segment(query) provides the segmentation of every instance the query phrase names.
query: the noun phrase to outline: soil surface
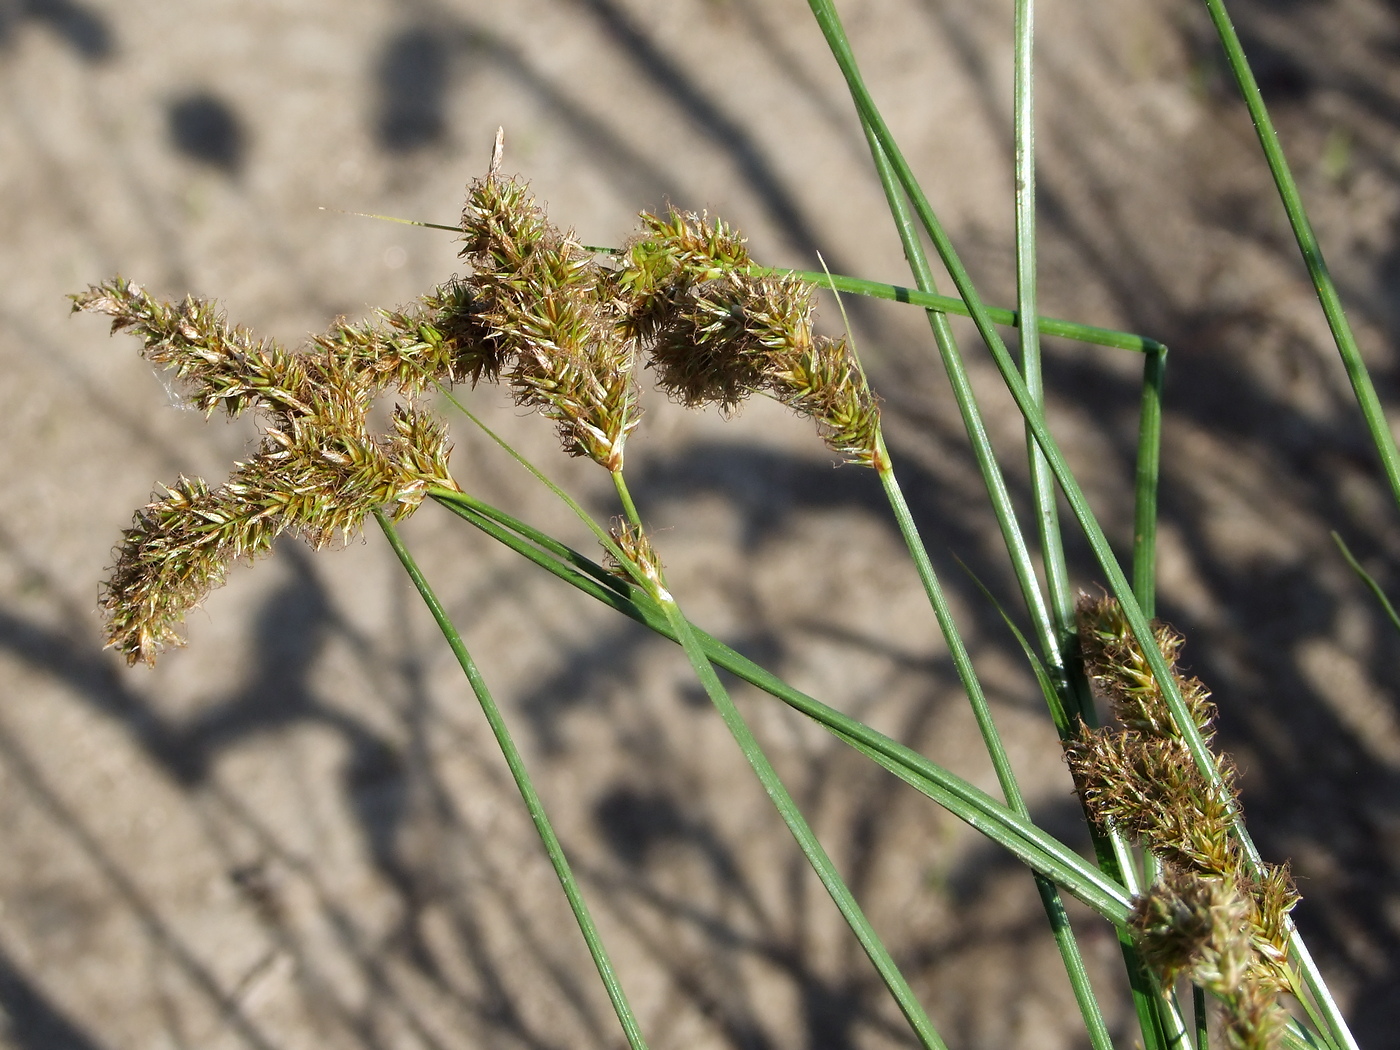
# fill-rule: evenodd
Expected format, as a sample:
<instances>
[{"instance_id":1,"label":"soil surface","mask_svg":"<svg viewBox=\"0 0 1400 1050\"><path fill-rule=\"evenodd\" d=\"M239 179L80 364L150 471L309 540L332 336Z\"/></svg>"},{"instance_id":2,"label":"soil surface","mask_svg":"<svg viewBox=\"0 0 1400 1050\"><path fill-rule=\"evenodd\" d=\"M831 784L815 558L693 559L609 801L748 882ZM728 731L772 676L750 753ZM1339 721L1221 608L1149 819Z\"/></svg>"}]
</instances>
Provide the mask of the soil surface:
<instances>
[{"instance_id":1,"label":"soil surface","mask_svg":"<svg viewBox=\"0 0 1400 1050\"><path fill-rule=\"evenodd\" d=\"M231 318L293 345L339 316L406 302L462 268L451 234L351 216L358 211L452 224L501 124L506 161L587 244L623 243L642 207L708 208L742 228L761 261L909 282L845 87L805 6L793 0L412 0L0 1L0 722L0 1045L17 1050L619 1047L622 1038L508 774L451 654L378 533L319 555L290 539L189 616L189 645L146 671L105 652L96 601L114 543L157 481L224 476L256 431L202 418L97 318L69 318L64 296L119 272L164 295L217 297ZM1400 638L1331 542L1336 529L1390 594L1400 593L1400 527L1339 362L1203 8L1180 0L1099 5L1045 0L1039 6L1040 287L1044 314L1148 334L1170 345L1162 469L1159 612L1187 635L1185 662L1214 689L1253 831L1266 858L1291 861L1305 899L1295 914L1367 1050L1400 1046ZM901 1019L675 650L430 505L403 527L498 696L576 867L652 1047L766 1049L913 1046ZM649 390L645 423L628 445L630 483L690 617L764 665L994 791L975 727L873 474L833 464L807 424L766 403L732 418L685 411ZM738 701L952 1048L1055 1048L1087 1045L1030 878L1005 854L810 723L737 685ZM1232 5L1384 402L1396 398L1400 190L1400 10L1380 0L1243 0ZM901 477L965 631L1037 821L1081 847L1086 840L1052 728L1017 644L955 556L1010 610L1019 598L924 317L901 303L849 303ZM1013 302L1010 5L964 0L849 0L840 6L873 91L987 300ZM1140 357L1047 338L1051 423L1120 551L1130 547ZM592 552L586 531L459 416L453 470L466 489ZM618 509L602 471L559 454L549 426L484 386L466 400L603 518ZM1029 497L1021 422L969 328L957 328L1018 505ZM1134 1043L1115 939L1081 908L1073 915L1118 1046ZM1100 582L1083 543L1069 541L1075 585Z\"/></svg>"}]
</instances>

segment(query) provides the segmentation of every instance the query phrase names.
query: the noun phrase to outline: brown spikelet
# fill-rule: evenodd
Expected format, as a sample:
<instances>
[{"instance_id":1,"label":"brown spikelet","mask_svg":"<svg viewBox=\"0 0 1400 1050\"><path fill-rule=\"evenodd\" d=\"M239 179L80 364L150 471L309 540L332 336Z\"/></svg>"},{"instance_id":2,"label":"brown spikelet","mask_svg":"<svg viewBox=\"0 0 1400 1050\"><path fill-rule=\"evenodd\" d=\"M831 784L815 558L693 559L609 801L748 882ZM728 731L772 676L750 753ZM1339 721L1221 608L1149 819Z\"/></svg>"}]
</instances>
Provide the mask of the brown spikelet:
<instances>
[{"instance_id":1,"label":"brown spikelet","mask_svg":"<svg viewBox=\"0 0 1400 1050\"><path fill-rule=\"evenodd\" d=\"M879 407L848 344L813 335L814 285L791 275L754 274L741 236L719 220L711 223L706 216L672 210L665 219L643 212L644 234L629 247L615 281L632 304L623 325L646 345L659 385L674 399L690 408L713 404L731 413L752 393L764 392L814 421L823 440L846 461L873 465L879 430Z\"/></svg>"},{"instance_id":2,"label":"brown spikelet","mask_svg":"<svg viewBox=\"0 0 1400 1050\"><path fill-rule=\"evenodd\" d=\"M659 586L662 579L662 564L647 534L640 528L621 518L615 518L611 525L610 534L622 552L646 581ZM610 552L607 557L608 566L611 572L625 579L634 579L633 569L619 560Z\"/></svg>"},{"instance_id":3,"label":"brown spikelet","mask_svg":"<svg viewBox=\"0 0 1400 1050\"><path fill-rule=\"evenodd\" d=\"M1066 756L1087 812L1101 826L1117 828L1165 862L1159 880L1135 901L1133 925L1139 950L1167 987L1181 973L1221 999L1227 1044L1240 1050L1271 1050L1276 1044L1287 1016L1277 1001L1279 993L1292 991L1287 965L1288 913L1299 899L1286 867L1267 867L1259 880L1254 879L1233 831L1238 802L1233 766L1226 757L1215 755L1216 781L1206 778L1181 736L1164 696L1116 600L1083 598L1078 608L1079 633L1086 671L1100 694L1107 699L1121 728L1085 729L1066 745ZM1166 626L1156 625L1155 640L1203 738L1212 739L1215 710L1205 686L1176 669L1183 638Z\"/></svg>"},{"instance_id":4,"label":"brown spikelet","mask_svg":"<svg viewBox=\"0 0 1400 1050\"><path fill-rule=\"evenodd\" d=\"M411 405L397 408L389 435L372 435L367 420L376 396L386 386L413 392L440 377L451 378L459 351L424 314L386 315L386 327L339 324L298 355L228 324L214 305L188 297L177 305L156 300L138 286L117 278L74 298L75 308L112 315L114 332L129 328L143 338L145 357L171 368L190 389L189 399L209 412L221 407L233 416L255 407L264 417L263 441L254 456L236 464L228 481L212 490L203 480L183 478L137 513L120 546L100 603L107 619L108 645L134 661L153 663L161 649L182 643L177 629L187 611L224 582L231 563L264 555L283 531L296 531L316 547L355 535L376 506L391 506L399 518L418 506L431 485L456 489L447 467L449 449L443 429Z\"/></svg>"},{"instance_id":5,"label":"brown spikelet","mask_svg":"<svg viewBox=\"0 0 1400 1050\"><path fill-rule=\"evenodd\" d=\"M480 306L476 316L485 329L492 360L481 371L506 376L518 404L536 409L555 422L562 445L569 454L587 456L613 471L621 469L626 439L640 421L633 367L635 345L620 326L621 308L611 276L572 235L553 226L523 183L491 175L472 184L462 222L465 246L462 252L474 265L473 279Z\"/></svg>"}]
</instances>

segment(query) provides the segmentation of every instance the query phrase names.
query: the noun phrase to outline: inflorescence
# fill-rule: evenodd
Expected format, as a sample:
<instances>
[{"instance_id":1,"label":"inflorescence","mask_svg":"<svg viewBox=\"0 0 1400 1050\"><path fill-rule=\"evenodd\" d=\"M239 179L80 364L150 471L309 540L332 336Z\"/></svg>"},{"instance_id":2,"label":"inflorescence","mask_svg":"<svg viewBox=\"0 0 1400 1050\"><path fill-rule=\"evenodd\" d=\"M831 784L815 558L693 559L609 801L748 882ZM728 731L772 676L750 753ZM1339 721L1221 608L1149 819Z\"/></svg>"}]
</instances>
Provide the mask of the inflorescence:
<instances>
[{"instance_id":1,"label":"inflorescence","mask_svg":"<svg viewBox=\"0 0 1400 1050\"><path fill-rule=\"evenodd\" d=\"M144 357L174 371L192 405L234 417L255 409L263 425L261 443L221 486L182 476L134 515L101 598L111 647L149 665L164 648L184 644L178 630L186 612L223 583L230 564L267 553L280 533L292 531L318 547L354 536L375 508L391 508L396 519L411 513L434 487L453 490L445 428L416 402L424 391L461 382L504 382L519 403L554 421L564 451L621 472L626 440L640 421L636 363L645 356L664 391L687 407L715 404L730 413L752 393L765 393L814 420L826 444L850 463L877 464L879 407L847 342L813 334L814 286L792 276L756 274L741 236L722 222L672 209L665 218L642 213L643 230L618 261L606 261L551 223L524 183L492 172L471 184L461 223L463 250L473 272L434 289L411 306L358 325L340 319L296 353L227 323L215 304L194 298L164 303L120 276L72 297L75 310L111 315L113 332L130 329L144 340ZM369 409L388 390L401 395L387 435L370 433ZM656 565L644 536L628 534L629 551Z\"/></svg>"},{"instance_id":2,"label":"inflorescence","mask_svg":"<svg viewBox=\"0 0 1400 1050\"><path fill-rule=\"evenodd\" d=\"M457 383L505 383L517 402L553 420L564 450L620 473L627 439L640 422L636 362L645 359L665 393L687 407L715 405L728 415L753 393L768 395L813 420L826 444L847 462L882 467L879 406L847 341L813 333L814 285L755 267L739 234L720 220L692 213L641 214L642 231L617 258L605 260L551 223L524 183L497 175L492 172L471 184L460 228L472 275L438 286L411 306L356 325L340 319L296 353L228 323L214 304L191 297L164 303L120 276L73 297L74 309L111 315L113 332L128 329L143 338L145 358L174 371L192 405L233 417L254 409L263 423L260 445L220 486L182 476L134 515L102 597L110 647L149 665L163 648L184 644L178 630L186 612L224 581L230 564L267 553L281 532L295 532L317 547L358 534L370 513L387 507L397 519L411 513L434 488L453 490L445 428L416 402L424 391ZM1127 834L1160 860L1159 877L1136 901L1132 923L1139 952L1166 987L1183 976L1223 1000L1228 1043L1240 1050L1264 1050L1274 1044L1286 1017L1276 998L1291 988L1287 965L1288 913L1298 899L1285 866L1252 877L1231 826L1238 806L1231 767L1221 759L1215 784L1200 771L1116 602L1085 599L1079 607L1080 636L1088 675L1109 701L1121 728L1084 731L1066 747L1070 766L1092 820ZM1201 682L1175 671L1181 637L1161 626L1156 637L1197 728L1209 740L1215 710ZM611 534L631 565L613 565L659 584L661 564L642 530L619 519ZM370 432L370 409L389 390L400 396L386 434Z\"/></svg>"},{"instance_id":3,"label":"inflorescence","mask_svg":"<svg viewBox=\"0 0 1400 1050\"><path fill-rule=\"evenodd\" d=\"M1234 1050L1265 1050L1275 1045L1287 1018L1277 996L1292 989L1287 965L1288 913L1299 899L1286 866L1264 866L1262 876L1253 876L1233 829L1238 800L1229 760L1215 756L1219 778L1215 785L1202 773L1176 726L1165 698L1115 599L1085 597L1078 607L1079 633L1087 674L1110 705L1120 728L1085 729L1067 747L1067 757L1085 807L1098 825L1123 831L1160 861L1157 881L1136 899L1132 924L1139 953L1167 989L1181 976L1216 995L1224 1005L1224 1035ZM1157 625L1156 639L1195 725L1207 742L1213 737L1215 708L1203 683L1176 670L1183 638L1166 625Z\"/></svg>"}]
</instances>

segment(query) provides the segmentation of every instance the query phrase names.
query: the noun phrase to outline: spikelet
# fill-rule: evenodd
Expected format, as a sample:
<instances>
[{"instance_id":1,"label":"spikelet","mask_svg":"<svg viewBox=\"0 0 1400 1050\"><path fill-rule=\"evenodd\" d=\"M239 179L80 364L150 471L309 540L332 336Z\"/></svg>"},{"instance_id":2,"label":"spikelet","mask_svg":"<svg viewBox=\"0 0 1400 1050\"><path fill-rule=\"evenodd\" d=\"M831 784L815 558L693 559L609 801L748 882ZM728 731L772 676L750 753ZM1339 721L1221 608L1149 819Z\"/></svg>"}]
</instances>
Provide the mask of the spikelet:
<instances>
[{"instance_id":1,"label":"spikelet","mask_svg":"<svg viewBox=\"0 0 1400 1050\"><path fill-rule=\"evenodd\" d=\"M74 310L108 314L114 332L128 329L142 339L144 357L173 371L189 401L208 415L220 409L231 418L256 409L264 426L262 443L219 487L186 477L156 495L126 530L102 598L110 646L149 664L164 647L181 644L178 629L185 613L224 581L231 562L266 554L279 534L291 530L318 547L356 534L375 507L391 506L398 517L414 510L432 486L452 488L445 430L410 401L434 385L504 381L520 403L553 420L564 450L620 472L627 438L641 420L634 365L643 346L663 388L685 405L717 404L730 412L752 393L763 392L811 419L828 446L848 461L873 465L879 443L879 407L848 344L813 334L814 286L793 276L755 275L743 238L724 222L691 213L642 214L643 230L615 269L603 265L568 232L555 227L523 182L498 176L499 153L486 177L472 182L460 225L471 276L442 284L411 305L356 324L342 318L296 353L228 322L215 304L191 296L166 303L120 276L73 297ZM371 434L367 420L376 398L389 389L411 399L395 409L388 434ZM659 578L660 566L644 534L619 528L617 538L632 559Z\"/></svg>"},{"instance_id":2,"label":"spikelet","mask_svg":"<svg viewBox=\"0 0 1400 1050\"><path fill-rule=\"evenodd\" d=\"M665 219L643 212L644 234L629 246L615 280L630 298L631 308L624 325L628 333L644 341L660 386L675 400L689 407L717 404L726 413L732 412L751 394L762 391L815 422L825 443L848 462L874 464L879 432L879 406L848 343L813 335L814 285L792 275L755 275L742 238L728 224L700 215L672 210Z\"/></svg>"},{"instance_id":3,"label":"spikelet","mask_svg":"<svg viewBox=\"0 0 1400 1050\"><path fill-rule=\"evenodd\" d=\"M620 326L621 308L611 276L571 234L556 228L522 182L493 174L472 183L462 220L464 256L470 260L491 365L483 371L507 378L518 404L536 409L555 422L562 446L571 455L589 457L613 472L622 469L626 439L641 419L633 373L635 343Z\"/></svg>"},{"instance_id":4,"label":"spikelet","mask_svg":"<svg viewBox=\"0 0 1400 1050\"><path fill-rule=\"evenodd\" d=\"M1108 701L1121 729L1084 730L1066 745L1066 755L1086 810L1099 825L1119 829L1164 861L1157 881L1136 899L1132 924L1141 954L1167 987L1182 973L1222 1000L1227 1044L1240 1050L1268 1050L1276 1044L1286 1018L1277 994L1292 990L1287 967L1288 913L1299 899L1286 866L1265 866L1261 880L1254 880L1232 829L1239 804L1233 767L1225 757L1214 756L1217 774L1214 783L1203 774L1179 732L1166 699L1116 600L1084 597L1077 609L1081 649L1089 679ZM1155 639L1202 738L1213 738L1215 709L1203 684L1176 669L1183 638L1164 624L1155 626Z\"/></svg>"},{"instance_id":5,"label":"spikelet","mask_svg":"<svg viewBox=\"0 0 1400 1050\"><path fill-rule=\"evenodd\" d=\"M135 284L117 278L73 297L74 308L113 316L112 331L130 329L143 338L145 357L174 370L187 388L187 399L209 413L221 408L233 417L256 407L266 419L262 442L254 456L236 464L228 481L212 490L202 478L182 478L137 512L118 549L117 560L101 596L110 647L120 650L130 662L153 663L160 650L183 643L178 630L186 612L224 582L230 564L267 554L278 535L290 529L318 547L356 535L375 507L390 506L398 518L418 507L430 486L457 488L448 471L449 448L444 430L412 406L398 407L388 435L371 435L367 417L377 394L387 385L414 392L440 376L452 377L465 350L417 311L386 316L387 327L338 325L299 355L227 323L214 305L189 296L177 305L156 300ZM424 305L456 324L450 292Z\"/></svg>"}]
</instances>

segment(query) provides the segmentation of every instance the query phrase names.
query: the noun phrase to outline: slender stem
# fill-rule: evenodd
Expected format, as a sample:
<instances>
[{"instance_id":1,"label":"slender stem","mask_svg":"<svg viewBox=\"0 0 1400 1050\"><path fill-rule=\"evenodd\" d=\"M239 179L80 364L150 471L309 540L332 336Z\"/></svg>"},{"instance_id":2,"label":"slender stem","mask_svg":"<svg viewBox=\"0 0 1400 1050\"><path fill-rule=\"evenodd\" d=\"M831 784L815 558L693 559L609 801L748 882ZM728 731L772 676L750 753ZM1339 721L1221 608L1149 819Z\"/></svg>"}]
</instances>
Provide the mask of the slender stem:
<instances>
[{"instance_id":1,"label":"slender stem","mask_svg":"<svg viewBox=\"0 0 1400 1050\"><path fill-rule=\"evenodd\" d=\"M1378 583L1361 565L1338 532L1332 531L1331 536L1347 563L1371 591L1395 628L1400 631L1400 616Z\"/></svg>"},{"instance_id":2,"label":"slender stem","mask_svg":"<svg viewBox=\"0 0 1400 1050\"><path fill-rule=\"evenodd\" d=\"M635 504L626 483L621 468L611 472L612 479L628 520L637 528L642 528L640 517Z\"/></svg>"},{"instance_id":3,"label":"slender stem","mask_svg":"<svg viewBox=\"0 0 1400 1050\"><path fill-rule=\"evenodd\" d=\"M1140 414L1139 437L1135 474L1135 507L1133 561L1133 590L1143 614L1148 618L1155 617L1155 564L1157 521L1157 501L1160 461L1162 410L1162 395L1167 355L1165 347L1147 355L1144 364Z\"/></svg>"},{"instance_id":4,"label":"slender stem","mask_svg":"<svg viewBox=\"0 0 1400 1050\"><path fill-rule=\"evenodd\" d=\"M381 509L375 509L375 517L394 551L434 618L462 668L489 724L561 885L631 1049L646 1050L647 1045L569 863L502 715L459 633L391 522Z\"/></svg>"},{"instance_id":5,"label":"slender stem","mask_svg":"<svg viewBox=\"0 0 1400 1050\"><path fill-rule=\"evenodd\" d=\"M1015 0L1014 118L1017 302L1022 370L1028 390L1039 405L1044 403L1040 339L1041 324L1037 300L1035 136L1033 70L1034 0ZM1054 479L1030 432L1026 436L1032 494L1051 609L1063 643L1074 627L1074 604L1059 527Z\"/></svg>"},{"instance_id":6,"label":"slender stem","mask_svg":"<svg viewBox=\"0 0 1400 1050\"><path fill-rule=\"evenodd\" d=\"M1126 615L1168 697L1175 719L1181 724L1194 757L1212 782L1220 778L1170 676L1145 619L1137 609L1126 580L1078 486L1045 427L1043 412L1030 396L967 273L869 94L831 0L808 0L847 83L872 146L872 153L917 284L921 270L928 271L921 244L913 233L903 197L891 191L892 174L910 200L968 308L971 317L1048 461L1097 557L1113 591L1127 611ZM1174 1006L1154 992L1125 930L1118 934L1128 968L1145 1040L1170 1039L1186 1030ZM1100 863L1116 873L1136 892L1136 879L1130 850L1120 834L1094 837ZM1059 675L1064 675L1063 661L1048 623L1039 621L1046 654ZM1088 697L1065 675L1065 685L1087 719L1093 717ZM1033 617L1044 616L1044 608L1027 602ZM1237 821L1237 829L1243 834L1243 821ZM959 353L949 342L953 357Z\"/></svg>"},{"instance_id":7,"label":"slender stem","mask_svg":"<svg viewBox=\"0 0 1400 1050\"><path fill-rule=\"evenodd\" d=\"M882 433L877 435L877 461L880 479L951 655L957 673L969 701L1008 807L1027 820L1030 815L968 652L955 623L935 571L900 488ZM1058 890L1052 881L1037 873L1035 883L1092 1042L1096 1050L1111 1050L1111 1041Z\"/></svg>"},{"instance_id":8,"label":"slender stem","mask_svg":"<svg viewBox=\"0 0 1400 1050\"><path fill-rule=\"evenodd\" d=\"M1394 499L1400 505L1400 454L1350 326L1336 288L1253 73L1222 0L1204 0L1231 69L1242 94L1296 240L1380 460ZM1335 1019L1341 1034L1347 1030L1329 996L1324 1006Z\"/></svg>"},{"instance_id":9,"label":"slender stem","mask_svg":"<svg viewBox=\"0 0 1400 1050\"><path fill-rule=\"evenodd\" d=\"M1008 807L1026 817L1029 813L999 732L996 727L978 677L929 557L898 482L882 433L876 433L878 474L900 531L905 541L951 657L960 682L971 706L987 751Z\"/></svg>"},{"instance_id":10,"label":"slender stem","mask_svg":"<svg viewBox=\"0 0 1400 1050\"><path fill-rule=\"evenodd\" d=\"M444 383L438 383L438 389L449 402L494 443L504 451L567 506L584 525L590 530L609 553L624 564L629 560L605 528L599 523L566 491L553 481L460 401Z\"/></svg>"},{"instance_id":11,"label":"slender stem","mask_svg":"<svg viewBox=\"0 0 1400 1050\"><path fill-rule=\"evenodd\" d=\"M1208 1050L1208 1016L1204 989L1198 985L1192 985L1192 997L1193 1017L1195 1029L1195 1050Z\"/></svg>"},{"instance_id":12,"label":"slender stem","mask_svg":"<svg viewBox=\"0 0 1400 1050\"><path fill-rule=\"evenodd\" d=\"M874 138L900 182L969 309L972 318L1004 381L1050 466L1141 649L1164 694L1183 739L1205 778L1215 787L1221 786L1219 773L1157 645L1149 623L1132 594L1131 587L1083 493L1047 427L1042 410L1027 389L957 253L868 93L831 0L808 0L849 85L868 134ZM1239 816L1237 805L1232 807L1235 830L1245 850L1247 861L1255 874L1262 872L1259 855Z\"/></svg>"},{"instance_id":13,"label":"slender stem","mask_svg":"<svg viewBox=\"0 0 1400 1050\"><path fill-rule=\"evenodd\" d=\"M699 629L692 628L708 659L827 728L1017 857L1036 871L1046 875L1115 925L1125 925L1129 911L1129 891L1064 845L968 782L902 744L807 695ZM575 567L589 562L586 557L565 547L566 555L554 554L548 547L564 547L528 526L514 527L515 519L462 493L433 489L432 497L463 519L576 588L673 641L677 640L673 627L656 602L640 588L626 583L619 588L600 584L594 572Z\"/></svg>"},{"instance_id":14,"label":"slender stem","mask_svg":"<svg viewBox=\"0 0 1400 1050\"><path fill-rule=\"evenodd\" d=\"M1045 618L1044 605L1039 608L1040 637L1055 687L1062 697L1066 707L1073 710L1079 719L1092 727L1097 720L1087 686L1079 669L1066 660L1052 625ZM880 177L912 271L921 282L931 271L906 201L899 187L894 184L892 167L883 147L868 131L873 159ZM1137 892L1138 888L1131 850L1121 834L1111 831L1106 835L1094 834L1095 850L1102 866L1124 880L1130 891ZM944 315L929 310L930 322L945 358L953 359L957 374L966 376ZM1038 606L1027 603L1034 619ZM1034 579L1033 568L1024 570ZM946 336L946 342L940 336L940 332ZM1024 555L1024 543L1019 548Z\"/></svg>"},{"instance_id":15,"label":"slender stem","mask_svg":"<svg viewBox=\"0 0 1400 1050\"><path fill-rule=\"evenodd\" d=\"M1014 105L1017 304L1022 364L1029 391L1043 404L1040 340L1041 326L1037 298L1035 139L1034 106L1034 0L1016 0L1014 26ZM1073 635L1073 599L1060 531L1053 477L1031 434L1026 435L1032 497L1052 619L1059 634L1059 646L1066 649ZM1036 883L1093 1050L1113 1050L1109 1032L1059 895L1041 876Z\"/></svg>"},{"instance_id":16,"label":"slender stem","mask_svg":"<svg viewBox=\"0 0 1400 1050\"><path fill-rule=\"evenodd\" d=\"M946 1050L946 1046L901 972L776 773L715 673L707 655L673 599L663 593L660 604L702 684L808 861L885 983L922 1045L931 1050Z\"/></svg>"},{"instance_id":17,"label":"slender stem","mask_svg":"<svg viewBox=\"0 0 1400 1050\"><path fill-rule=\"evenodd\" d=\"M1033 631L1055 677L1063 676L1063 660L1022 532L959 351L946 315L938 311L928 309L927 316L957 403L976 460L1032 623ZM867 127L872 154L916 284L924 291L935 291L934 278L886 156Z\"/></svg>"},{"instance_id":18,"label":"slender stem","mask_svg":"<svg viewBox=\"0 0 1400 1050\"><path fill-rule=\"evenodd\" d=\"M808 0L849 86L867 132L877 139L939 253L1003 379L1043 451L1139 646L1163 693L1182 738L1206 781L1220 789L1220 774L1156 644L1149 622L1133 596L1131 587L1085 497L1046 426L1042 412L1030 396L965 269L866 88L831 0ZM1400 471L1392 471L1392 464L1400 462L1363 368L1358 375L1351 365L1361 365L1359 354L1342 351L1395 492L1400 499ZM1290 948L1298 959L1308 987L1326 1014L1329 1025L1350 1050L1356 1050L1356 1043L1293 922L1289 920ZM1252 874L1263 874L1262 861L1237 806L1231 805L1233 828ZM1326 273L1318 252L1304 252L1315 279ZM1339 307L1328 315L1342 322L1335 330L1349 333ZM1336 294L1329 281L1324 282L1330 293L1319 292L1326 305ZM1241 66L1247 68L1237 39L1233 40ZM1122 877L1131 879L1130 870L1123 868ZM1260 102L1258 112L1266 119Z\"/></svg>"},{"instance_id":19,"label":"slender stem","mask_svg":"<svg viewBox=\"0 0 1400 1050\"><path fill-rule=\"evenodd\" d=\"M783 783L714 670L710 657L660 577L660 567L652 567L652 574L638 573L634 581L660 608L675 639L679 641L699 681L803 853L891 993L910 1026L926 1050L948 1050L907 981ZM629 520L639 529L643 525L620 469L611 474Z\"/></svg>"},{"instance_id":20,"label":"slender stem","mask_svg":"<svg viewBox=\"0 0 1400 1050\"><path fill-rule=\"evenodd\" d=\"M962 299L898 285L834 274L828 277L824 272L755 266L750 266L747 271L756 275L775 274L793 275L824 287L832 287L841 292L911 304L943 313L970 316L970 311ZM1143 336L1041 316L1038 320L1039 331L1043 334L1071 339L1090 344L1137 352L1149 353L1164 346L1159 341ZM1020 312L1002 308L986 307L987 314L997 324L1013 327L1020 327Z\"/></svg>"}]
</instances>

